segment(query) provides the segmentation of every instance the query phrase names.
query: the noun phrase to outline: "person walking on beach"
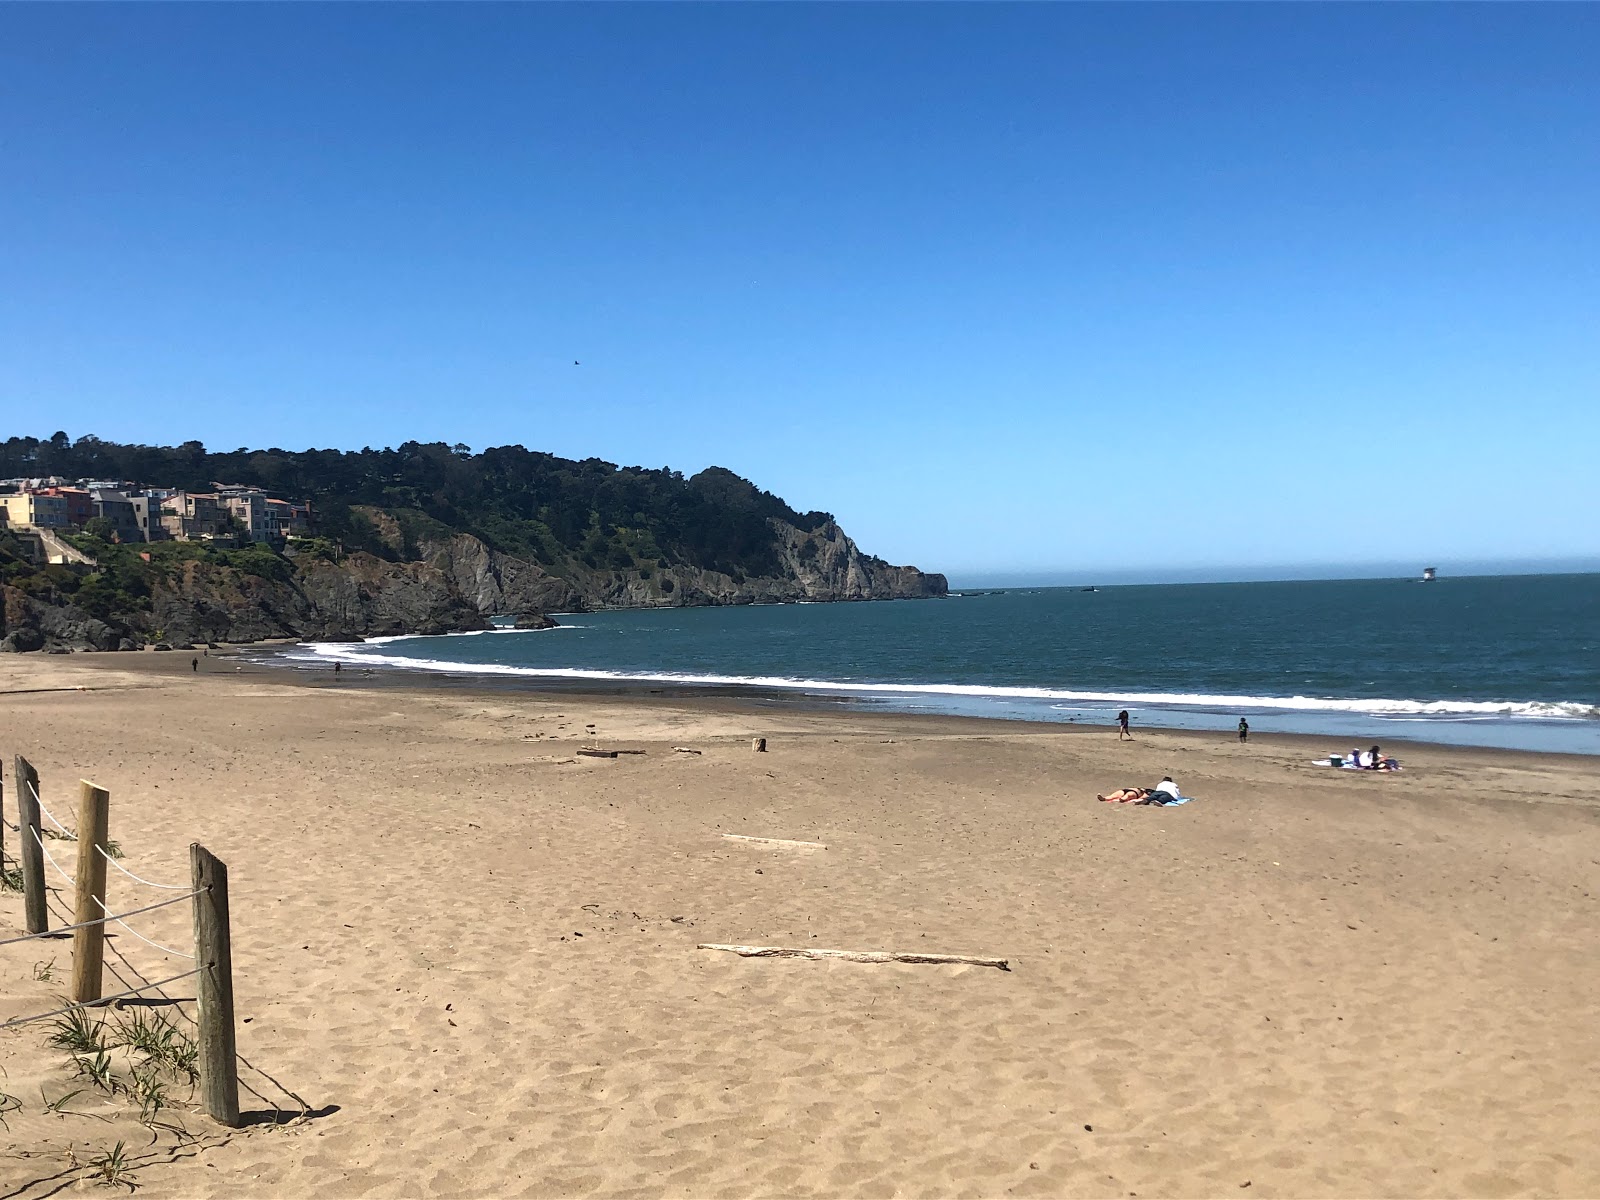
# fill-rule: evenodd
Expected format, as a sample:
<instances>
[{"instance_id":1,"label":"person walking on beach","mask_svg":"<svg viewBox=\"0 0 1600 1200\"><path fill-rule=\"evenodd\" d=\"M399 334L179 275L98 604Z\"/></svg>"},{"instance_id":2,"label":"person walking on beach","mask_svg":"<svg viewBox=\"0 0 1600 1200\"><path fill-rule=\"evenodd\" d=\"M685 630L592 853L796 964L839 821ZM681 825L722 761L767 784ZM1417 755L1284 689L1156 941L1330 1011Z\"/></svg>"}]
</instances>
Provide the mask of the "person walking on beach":
<instances>
[{"instance_id":1,"label":"person walking on beach","mask_svg":"<svg viewBox=\"0 0 1600 1200\"><path fill-rule=\"evenodd\" d=\"M1245 718L1241 717L1238 724L1238 739L1240 743L1244 743L1248 741L1249 727L1248 723Z\"/></svg>"},{"instance_id":2,"label":"person walking on beach","mask_svg":"<svg viewBox=\"0 0 1600 1200\"><path fill-rule=\"evenodd\" d=\"M342 669L342 665L340 662L336 661L334 665L334 674L337 676L341 674Z\"/></svg>"},{"instance_id":3,"label":"person walking on beach","mask_svg":"<svg viewBox=\"0 0 1600 1200\"><path fill-rule=\"evenodd\" d=\"M197 656L191 659L191 668L193 673L198 673L198 664L199 660Z\"/></svg>"},{"instance_id":4,"label":"person walking on beach","mask_svg":"<svg viewBox=\"0 0 1600 1200\"><path fill-rule=\"evenodd\" d=\"M1117 719L1119 730L1119 741L1126 739L1132 740L1129 726L1130 724L1130 716L1128 710L1123 710L1119 712Z\"/></svg>"}]
</instances>

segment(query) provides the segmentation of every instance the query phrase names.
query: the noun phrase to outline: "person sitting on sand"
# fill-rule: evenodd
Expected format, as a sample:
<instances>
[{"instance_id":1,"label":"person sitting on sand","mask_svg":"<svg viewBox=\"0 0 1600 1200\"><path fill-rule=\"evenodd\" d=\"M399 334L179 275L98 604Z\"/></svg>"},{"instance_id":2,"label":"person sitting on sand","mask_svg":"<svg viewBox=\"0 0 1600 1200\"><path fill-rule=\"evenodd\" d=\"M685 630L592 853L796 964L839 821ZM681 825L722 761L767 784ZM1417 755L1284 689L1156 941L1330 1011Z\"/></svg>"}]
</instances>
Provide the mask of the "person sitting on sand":
<instances>
[{"instance_id":1,"label":"person sitting on sand","mask_svg":"<svg viewBox=\"0 0 1600 1200\"><path fill-rule=\"evenodd\" d=\"M1385 769L1384 764L1385 761L1383 757L1379 746L1375 745L1371 749L1370 754L1367 758L1364 764L1368 769L1380 770Z\"/></svg>"},{"instance_id":2,"label":"person sitting on sand","mask_svg":"<svg viewBox=\"0 0 1600 1200\"><path fill-rule=\"evenodd\" d=\"M1179 790L1171 777L1167 776L1157 785L1152 789L1147 801L1159 804L1168 803L1162 796L1167 796L1176 800L1180 795Z\"/></svg>"}]
</instances>

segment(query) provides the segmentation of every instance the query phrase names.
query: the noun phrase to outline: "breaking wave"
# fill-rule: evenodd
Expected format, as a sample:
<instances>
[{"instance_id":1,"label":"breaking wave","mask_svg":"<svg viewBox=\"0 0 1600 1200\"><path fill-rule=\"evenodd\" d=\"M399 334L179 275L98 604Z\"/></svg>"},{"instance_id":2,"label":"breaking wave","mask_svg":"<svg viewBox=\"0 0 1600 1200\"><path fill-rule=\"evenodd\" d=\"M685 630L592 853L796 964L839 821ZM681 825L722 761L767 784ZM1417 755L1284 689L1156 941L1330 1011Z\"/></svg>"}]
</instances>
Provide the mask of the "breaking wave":
<instances>
[{"instance_id":1,"label":"breaking wave","mask_svg":"<svg viewBox=\"0 0 1600 1200\"><path fill-rule=\"evenodd\" d=\"M371 652L370 648L404 640L408 637L380 637L361 643L312 643L295 648L290 657L438 673L655 684L726 686L811 693L893 697L926 695L988 699L1000 701L1058 701L1051 708L1067 708L1083 705L1147 706L1160 708L1241 711L1335 712L1401 719L1525 718L1547 720L1600 720L1600 707L1574 702L1431 700L1370 698L1280 697L1169 692L1143 692L943 683L857 682L775 676L735 675L659 671L641 672L466 662ZM453 636L553 632L497 629Z\"/></svg>"}]
</instances>

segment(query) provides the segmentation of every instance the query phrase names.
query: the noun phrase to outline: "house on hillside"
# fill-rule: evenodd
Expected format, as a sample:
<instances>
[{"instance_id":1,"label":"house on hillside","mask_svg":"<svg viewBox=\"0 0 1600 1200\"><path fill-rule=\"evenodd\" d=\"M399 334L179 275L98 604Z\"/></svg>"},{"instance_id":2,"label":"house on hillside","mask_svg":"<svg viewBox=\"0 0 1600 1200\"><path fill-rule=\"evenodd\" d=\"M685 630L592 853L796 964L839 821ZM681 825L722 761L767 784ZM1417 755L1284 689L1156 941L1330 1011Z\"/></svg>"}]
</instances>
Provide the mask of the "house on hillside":
<instances>
[{"instance_id":1,"label":"house on hillside","mask_svg":"<svg viewBox=\"0 0 1600 1200\"><path fill-rule=\"evenodd\" d=\"M269 497L266 502L268 527L274 541L280 541L290 537L306 537L311 535L311 507L309 503L299 504Z\"/></svg>"},{"instance_id":2,"label":"house on hillside","mask_svg":"<svg viewBox=\"0 0 1600 1200\"><path fill-rule=\"evenodd\" d=\"M173 491L161 500L160 524L166 536L176 540L211 540L220 536L232 536L231 514L216 494Z\"/></svg>"},{"instance_id":3,"label":"house on hillside","mask_svg":"<svg viewBox=\"0 0 1600 1200\"><path fill-rule=\"evenodd\" d=\"M151 542L167 540L169 536L161 521L161 512L167 493L162 491L125 492L132 509L140 531L140 540Z\"/></svg>"},{"instance_id":4,"label":"house on hillside","mask_svg":"<svg viewBox=\"0 0 1600 1200\"><path fill-rule=\"evenodd\" d=\"M218 484L216 496L218 500L237 523L238 531L247 540L253 542L265 542L270 540L267 496L259 490L249 487Z\"/></svg>"},{"instance_id":5,"label":"house on hillside","mask_svg":"<svg viewBox=\"0 0 1600 1200\"><path fill-rule=\"evenodd\" d=\"M27 492L0 495L0 505L6 509L7 523L13 529L61 529L69 527L67 502L65 498L44 492Z\"/></svg>"},{"instance_id":6,"label":"house on hillside","mask_svg":"<svg viewBox=\"0 0 1600 1200\"><path fill-rule=\"evenodd\" d=\"M144 541L145 537L139 521L137 512L131 498L121 491L108 488L90 488L90 494L94 511L94 516L110 522L113 527L115 540L122 543Z\"/></svg>"},{"instance_id":7,"label":"house on hillside","mask_svg":"<svg viewBox=\"0 0 1600 1200\"><path fill-rule=\"evenodd\" d=\"M66 525L81 528L95 515L91 493L85 488L73 486L55 485L34 490L34 494L59 498L65 502Z\"/></svg>"}]
</instances>

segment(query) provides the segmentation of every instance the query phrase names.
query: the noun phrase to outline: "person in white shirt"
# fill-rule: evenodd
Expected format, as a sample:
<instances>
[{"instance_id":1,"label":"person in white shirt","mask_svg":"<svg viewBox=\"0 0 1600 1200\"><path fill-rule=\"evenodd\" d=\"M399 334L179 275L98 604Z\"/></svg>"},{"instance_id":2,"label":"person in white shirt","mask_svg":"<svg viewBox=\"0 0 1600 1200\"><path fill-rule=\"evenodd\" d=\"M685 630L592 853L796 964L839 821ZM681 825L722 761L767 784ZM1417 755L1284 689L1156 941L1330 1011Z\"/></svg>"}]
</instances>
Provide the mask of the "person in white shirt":
<instances>
[{"instance_id":1,"label":"person in white shirt","mask_svg":"<svg viewBox=\"0 0 1600 1200\"><path fill-rule=\"evenodd\" d=\"M1164 778L1152 791L1151 799L1156 803L1166 803L1158 798L1163 793L1175 799L1180 796L1179 790L1170 776Z\"/></svg>"}]
</instances>

